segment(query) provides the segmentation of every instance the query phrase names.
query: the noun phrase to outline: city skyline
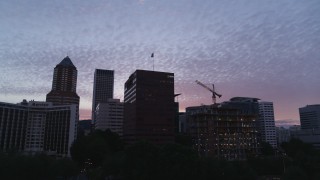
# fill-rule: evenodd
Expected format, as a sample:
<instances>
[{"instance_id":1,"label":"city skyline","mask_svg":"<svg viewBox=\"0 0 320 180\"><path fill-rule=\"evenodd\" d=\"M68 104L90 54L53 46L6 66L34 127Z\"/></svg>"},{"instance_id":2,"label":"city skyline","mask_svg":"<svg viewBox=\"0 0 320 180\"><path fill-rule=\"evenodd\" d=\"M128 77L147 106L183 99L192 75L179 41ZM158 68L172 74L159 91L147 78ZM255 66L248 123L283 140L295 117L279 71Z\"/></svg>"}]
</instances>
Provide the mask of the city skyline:
<instances>
[{"instance_id":1,"label":"city skyline","mask_svg":"<svg viewBox=\"0 0 320 180\"><path fill-rule=\"evenodd\" d=\"M137 69L152 70L154 59L156 71L175 73L175 93L183 93L179 96L180 110L185 110L185 107L211 103L211 94L196 84L195 79L207 84L214 83L217 91L223 95L217 102L226 101L236 96L254 97L273 102L275 109L275 119L284 124L290 119L296 120L290 124L299 122L299 108L311 104L319 104L320 100L319 92L320 42L320 2L312 0L306 2L285 0L264 2L238 1L204 1L200 3L194 0L182 1L155 1L151 0L129 1L106 1L102 0L69 2L45 2L34 0L29 2L4 0L0 2L0 49L0 76L0 102L20 103L23 99L44 101L46 93L50 91L52 83L52 70L64 57L69 56L78 70L78 80L77 91L80 97L80 119L90 119L94 69L98 68L115 70L114 97L123 100L125 80ZM150 58L152 52L155 59Z\"/></svg>"}]
</instances>

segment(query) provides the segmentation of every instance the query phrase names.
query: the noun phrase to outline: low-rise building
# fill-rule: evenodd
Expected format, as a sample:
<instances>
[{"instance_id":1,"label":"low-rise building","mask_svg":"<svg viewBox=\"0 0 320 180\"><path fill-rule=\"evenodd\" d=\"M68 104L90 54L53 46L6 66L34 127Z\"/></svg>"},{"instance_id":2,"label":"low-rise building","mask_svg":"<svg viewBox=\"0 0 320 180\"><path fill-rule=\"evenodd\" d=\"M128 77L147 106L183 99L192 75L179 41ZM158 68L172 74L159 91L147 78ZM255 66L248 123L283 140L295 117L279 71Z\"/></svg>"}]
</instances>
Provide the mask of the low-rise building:
<instances>
[{"instance_id":1,"label":"low-rise building","mask_svg":"<svg viewBox=\"0 0 320 180\"><path fill-rule=\"evenodd\" d=\"M95 129L104 130L108 129L112 131L113 132L118 133L121 137L123 134L123 119L124 113L123 115L124 107L123 103L122 101L121 103L119 99L108 99L107 102L103 103L99 103L96 108L96 113L95 117L96 117L95 125Z\"/></svg>"}]
</instances>

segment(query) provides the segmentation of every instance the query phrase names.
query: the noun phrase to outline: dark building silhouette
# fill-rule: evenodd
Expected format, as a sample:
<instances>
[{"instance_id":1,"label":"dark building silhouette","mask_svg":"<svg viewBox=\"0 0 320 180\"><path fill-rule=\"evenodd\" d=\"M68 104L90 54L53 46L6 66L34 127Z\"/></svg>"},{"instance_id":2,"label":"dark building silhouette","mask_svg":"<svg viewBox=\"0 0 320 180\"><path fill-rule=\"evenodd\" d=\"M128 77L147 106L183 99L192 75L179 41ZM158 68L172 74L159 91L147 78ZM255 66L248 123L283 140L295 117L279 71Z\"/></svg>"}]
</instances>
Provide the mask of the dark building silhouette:
<instances>
[{"instance_id":1,"label":"dark building silhouette","mask_svg":"<svg viewBox=\"0 0 320 180\"><path fill-rule=\"evenodd\" d=\"M141 70L136 70L125 83L124 106L124 138L129 144L141 140L146 140L152 143L157 144L171 143L174 142L174 128L176 109L174 99L174 74L172 73Z\"/></svg>"},{"instance_id":2,"label":"dark building silhouette","mask_svg":"<svg viewBox=\"0 0 320 180\"><path fill-rule=\"evenodd\" d=\"M297 131L296 130L293 134L291 131L291 137L300 139L301 140L306 143L312 144L314 148L319 149L320 149L320 104L314 104L312 105L307 105L304 107L299 108L301 130Z\"/></svg>"},{"instance_id":3,"label":"dark building silhouette","mask_svg":"<svg viewBox=\"0 0 320 180\"><path fill-rule=\"evenodd\" d=\"M301 129L304 130L320 129L320 104L315 104L313 105L308 105L304 107L300 108L299 107L300 121L301 125Z\"/></svg>"},{"instance_id":4,"label":"dark building silhouette","mask_svg":"<svg viewBox=\"0 0 320 180\"><path fill-rule=\"evenodd\" d=\"M91 133L92 129L92 122L91 124L92 120L90 119L88 120L80 120L78 123L78 137L83 136L85 136Z\"/></svg>"},{"instance_id":5,"label":"dark building silhouette","mask_svg":"<svg viewBox=\"0 0 320 180\"><path fill-rule=\"evenodd\" d=\"M75 66L73 64L70 58L67 55L54 69L53 80L52 85L52 89L47 95L46 100L47 102L51 102L55 105L60 105L75 104L79 105L79 99L80 99L76 92L77 78L77 70Z\"/></svg>"},{"instance_id":6,"label":"dark building silhouette","mask_svg":"<svg viewBox=\"0 0 320 180\"><path fill-rule=\"evenodd\" d=\"M112 70L110 70L96 69L94 75L93 93L92 104L92 120L94 124L95 122L96 117L95 112L96 108L99 103L106 103L108 100L113 98L114 80L114 71Z\"/></svg>"}]
</instances>

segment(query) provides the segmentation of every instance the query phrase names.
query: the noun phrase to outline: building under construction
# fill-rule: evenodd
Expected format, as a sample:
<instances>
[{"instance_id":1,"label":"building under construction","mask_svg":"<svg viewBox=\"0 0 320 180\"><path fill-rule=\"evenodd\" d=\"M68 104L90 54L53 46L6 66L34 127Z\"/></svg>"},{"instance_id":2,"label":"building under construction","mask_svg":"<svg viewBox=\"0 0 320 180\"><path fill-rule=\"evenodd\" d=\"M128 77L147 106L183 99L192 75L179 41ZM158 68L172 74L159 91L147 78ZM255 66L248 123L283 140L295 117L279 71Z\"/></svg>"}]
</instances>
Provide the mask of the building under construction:
<instances>
[{"instance_id":1,"label":"building under construction","mask_svg":"<svg viewBox=\"0 0 320 180\"><path fill-rule=\"evenodd\" d=\"M245 159L249 156L253 156L259 153L258 133L257 128L257 122L259 115L258 98L236 97L226 102L210 105L205 105L194 107L190 107L186 108L187 133L191 135L193 142L193 148L196 149L200 156L207 156L230 160L240 160Z\"/></svg>"}]
</instances>

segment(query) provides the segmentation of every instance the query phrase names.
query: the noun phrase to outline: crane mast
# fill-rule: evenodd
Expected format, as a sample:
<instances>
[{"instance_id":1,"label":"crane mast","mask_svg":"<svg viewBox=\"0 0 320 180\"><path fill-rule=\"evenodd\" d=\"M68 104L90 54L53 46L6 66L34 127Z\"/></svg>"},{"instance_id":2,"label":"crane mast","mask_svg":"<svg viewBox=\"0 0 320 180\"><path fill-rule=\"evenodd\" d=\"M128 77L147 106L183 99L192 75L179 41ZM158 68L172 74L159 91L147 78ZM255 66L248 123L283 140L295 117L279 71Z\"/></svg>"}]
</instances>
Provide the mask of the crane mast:
<instances>
[{"instance_id":1,"label":"crane mast","mask_svg":"<svg viewBox=\"0 0 320 180\"><path fill-rule=\"evenodd\" d=\"M212 89L207 86L199 81L198 80L194 81L199 85L211 92L212 92L212 101L215 105L216 103L216 96L218 96L219 98L223 95L216 93L218 92L215 92L214 84L211 85L213 86Z\"/></svg>"}]
</instances>

